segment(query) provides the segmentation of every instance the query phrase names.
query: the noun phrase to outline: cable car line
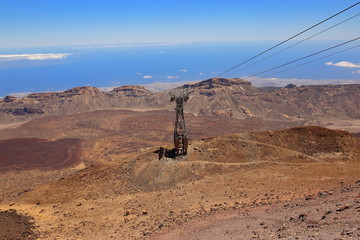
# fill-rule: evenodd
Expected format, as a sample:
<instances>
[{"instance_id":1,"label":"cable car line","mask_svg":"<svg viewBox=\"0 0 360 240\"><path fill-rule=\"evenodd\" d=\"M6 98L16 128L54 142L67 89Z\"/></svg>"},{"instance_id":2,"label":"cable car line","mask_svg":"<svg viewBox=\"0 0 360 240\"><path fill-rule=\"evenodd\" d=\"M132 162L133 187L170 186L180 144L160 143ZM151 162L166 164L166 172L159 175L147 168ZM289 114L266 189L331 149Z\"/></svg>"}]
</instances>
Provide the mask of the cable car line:
<instances>
[{"instance_id":1,"label":"cable car line","mask_svg":"<svg viewBox=\"0 0 360 240\"><path fill-rule=\"evenodd\" d=\"M355 15L330 27L315 34L300 41L288 47L266 57L256 62L239 69L236 71L232 73L228 73L231 75L238 73L242 70L243 70L254 65L259 63L276 55L289 49L306 41L327 31L340 25L356 17L360 16L360 13L359 13ZM227 76L229 76L228 74Z\"/></svg>"},{"instance_id":2,"label":"cable car line","mask_svg":"<svg viewBox=\"0 0 360 240\"><path fill-rule=\"evenodd\" d=\"M247 77L243 78L244 80L261 74L277 69L288 65L302 60L316 55L327 51L344 45L360 39L360 37L358 37L343 43L335 45L335 46L322 50L317 52L300 58L275 67L269 69L252 75Z\"/></svg>"},{"instance_id":3,"label":"cable car line","mask_svg":"<svg viewBox=\"0 0 360 240\"><path fill-rule=\"evenodd\" d=\"M339 54L343 52L348 51L355 48L360 47L360 43L359 45L354 46L331 54L318 58L314 60L303 63L290 68L273 73L264 77L265 78L281 73L298 67L312 63L329 57L332 56Z\"/></svg>"},{"instance_id":4,"label":"cable car line","mask_svg":"<svg viewBox=\"0 0 360 240\"><path fill-rule=\"evenodd\" d=\"M329 20L346 11L354 7L359 4L360 4L360 2L358 2L335 14L308 28L283 41L268 49L248 59L221 73L215 76L216 77L218 77L240 66L250 61L279 46L289 41L306 32L312 29Z\"/></svg>"}]
</instances>

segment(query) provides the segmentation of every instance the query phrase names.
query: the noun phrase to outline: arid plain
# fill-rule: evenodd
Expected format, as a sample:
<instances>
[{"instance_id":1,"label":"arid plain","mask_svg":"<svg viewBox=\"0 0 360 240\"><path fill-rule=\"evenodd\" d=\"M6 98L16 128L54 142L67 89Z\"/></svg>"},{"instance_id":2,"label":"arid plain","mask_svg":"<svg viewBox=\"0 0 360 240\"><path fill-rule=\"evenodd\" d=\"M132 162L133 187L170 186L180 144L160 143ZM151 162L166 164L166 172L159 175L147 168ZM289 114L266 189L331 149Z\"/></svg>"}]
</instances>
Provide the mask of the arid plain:
<instances>
[{"instance_id":1,"label":"arid plain","mask_svg":"<svg viewBox=\"0 0 360 240\"><path fill-rule=\"evenodd\" d=\"M241 79L226 79L218 78L182 86L190 92L190 98L185 107L185 116L190 142L188 156L159 159L155 151L160 147L172 148L172 138L174 113L168 92L152 93L139 86L125 86L106 93L94 88L76 88L60 93L41 93L22 98L7 97L0 102L0 170L1 188L0 201L1 219L5 227L0 228L0 237L10 239L114 239L345 239L360 238L359 220L360 138L355 135L360 132L359 85L292 86L271 91L262 90ZM15 222L21 227L12 228Z\"/></svg>"}]
</instances>

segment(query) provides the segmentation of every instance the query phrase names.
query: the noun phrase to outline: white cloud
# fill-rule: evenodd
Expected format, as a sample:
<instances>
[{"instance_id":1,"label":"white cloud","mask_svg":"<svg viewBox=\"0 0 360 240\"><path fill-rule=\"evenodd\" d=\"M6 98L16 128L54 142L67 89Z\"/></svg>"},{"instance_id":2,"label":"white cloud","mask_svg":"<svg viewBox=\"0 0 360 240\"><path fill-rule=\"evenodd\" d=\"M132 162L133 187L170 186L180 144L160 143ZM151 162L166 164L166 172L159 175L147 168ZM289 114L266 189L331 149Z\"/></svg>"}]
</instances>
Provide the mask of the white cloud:
<instances>
[{"instance_id":1,"label":"white cloud","mask_svg":"<svg viewBox=\"0 0 360 240\"><path fill-rule=\"evenodd\" d=\"M188 70L186 69L182 69L179 71L184 72L188 72Z\"/></svg>"},{"instance_id":2,"label":"white cloud","mask_svg":"<svg viewBox=\"0 0 360 240\"><path fill-rule=\"evenodd\" d=\"M139 76L143 74L139 72L137 72L136 75L140 75Z\"/></svg>"},{"instance_id":3,"label":"white cloud","mask_svg":"<svg viewBox=\"0 0 360 240\"><path fill-rule=\"evenodd\" d=\"M337 63L331 62L326 62L325 64L329 66L345 67L346 68L360 68L360 64L357 64L346 61L342 61Z\"/></svg>"},{"instance_id":4,"label":"white cloud","mask_svg":"<svg viewBox=\"0 0 360 240\"><path fill-rule=\"evenodd\" d=\"M198 75L203 75L203 73L198 73Z\"/></svg>"},{"instance_id":5,"label":"white cloud","mask_svg":"<svg viewBox=\"0 0 360 240\"><path fill-rule=\"evenodd\" d=\"M352 73L360 74L360 70L355 70L357 71L353 71Z\"/></svg>"},{"instance_id":6,"label":"white cloud","mask_svg":"<svg viewBox=\"0 0 360 240\"><path fill-rule=\"evenodd\" d=\"M4 55L0 55L0 61L9 61L28 60L41 60L60 59L64 59L71 55L74 55L74 53L49 53L47 54L18 54Z\"/></svg>"},{"instance_id":7,"label":"white cloud","mask_svg":"<svg viewBox=\"0 0 360 240\"><path fill-rule=\"evenodd\" d=\"M145 79L151 79L155 77L153 76L147 75L142 77Z\"/></svg>"},{"instance_id":8,"label":"white cloud","mask_svg":"<svg viewBox=\"0 0 360 240\"><path fill-rule=\"evenodd\" d=\"M178 76L168 76L165 78L170 79L176 79L180 77Z\"/></svg>"}]
</instances>

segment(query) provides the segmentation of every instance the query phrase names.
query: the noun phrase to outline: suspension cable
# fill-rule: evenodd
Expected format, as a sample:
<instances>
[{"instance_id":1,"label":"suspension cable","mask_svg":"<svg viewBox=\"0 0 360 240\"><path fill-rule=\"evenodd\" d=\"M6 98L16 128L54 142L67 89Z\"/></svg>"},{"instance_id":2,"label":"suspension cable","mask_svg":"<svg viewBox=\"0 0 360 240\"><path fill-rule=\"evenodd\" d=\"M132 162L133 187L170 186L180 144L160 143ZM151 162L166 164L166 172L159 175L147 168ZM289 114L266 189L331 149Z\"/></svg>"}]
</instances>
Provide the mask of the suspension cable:
<instances>
[{"instance_id":1,"label":"suspension cable","mask_svg":"<svg viewBox=\"0 0 360 240\"><path fill-rule=\"evenodd\" d=\"M352 42L360 39L360 37L358 37L348 41L334 46L317 52L300 58L286 63L278 66L252 75L244 78L245 79L247 79L264 73L280 68L285 66L302 60L316 55L327 51L341 46Z\"/></svg>"},{"instance_id":2,"label":"suspension cable","mask_svg":"<svg viewBox=\"0 0 360 240\"><path fill-rule=\"evenodd\" d=\"M360 47L360 45L356 45L356 46L351 47L337 52L332 54L321 57L314 60L310 61L294 66L290 68L285 69L265 76L265 78L281 73L298 67L312 63L329 57L332 56L339 54L343 52L348 51L355 48Z\"/></svg>"},{"instance_id":3,"label":"suspension cable","mask_svg":"<svg viewBox=\"0 0 360 240\"><path fill-rule=\"evenodd\" d=\"M240 66L252 60L277 47L289 41L306 32L312 29L329 20L346 11L354 7L359 4L360 4L360 2L357 2L349 7L335 14L308 28L283 41L268 49L246 60L241 63L236 65L225 71L215 76L216 77L218 77Z\"/></svg>"},{"instance_id":4,"label":"suspension cable","mask_svg":"<svg viewBox=\"0 0 360 240\"><path fill-rule=\"evenodd\" d=\"M259 63L276 55L289 49L306 41L327 31L340 25L356 17L360 16L360 13L357 14L349 18L334 25L313 35L302 40L286 48L274 53L256 62L242 68L241 68L231 74L235 74L254 65Z\"/></svg>"}]
</instances>

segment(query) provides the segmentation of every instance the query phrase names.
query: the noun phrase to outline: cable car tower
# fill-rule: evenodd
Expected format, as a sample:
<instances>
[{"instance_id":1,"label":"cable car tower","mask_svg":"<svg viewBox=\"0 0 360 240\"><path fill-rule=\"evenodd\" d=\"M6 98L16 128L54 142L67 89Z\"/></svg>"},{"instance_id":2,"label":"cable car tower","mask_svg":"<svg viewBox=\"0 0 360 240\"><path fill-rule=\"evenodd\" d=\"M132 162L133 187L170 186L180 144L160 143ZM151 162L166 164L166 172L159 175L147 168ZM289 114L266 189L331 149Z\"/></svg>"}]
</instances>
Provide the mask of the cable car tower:
<instances>
[{"instance_id":1,"label":"cable car tower","mask_svg":"<svg viewBox=\"0 0 360 240\"><path fill-rule=\"evenodd\" d=\"M176 103L176 107L175 109L176 113L174 129L174 137L175 155L178 156L183 155L187 155L188 143L188 137L187 137L185 121L183 109L184 107L184 102L186 102L189 98L189 92L184 89L175 89L177 90L173 90L170 94L171 98L170 102L174 102Z\"/></svg>"}]
</instances>

